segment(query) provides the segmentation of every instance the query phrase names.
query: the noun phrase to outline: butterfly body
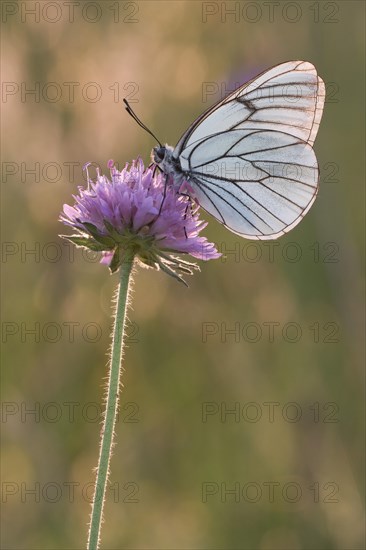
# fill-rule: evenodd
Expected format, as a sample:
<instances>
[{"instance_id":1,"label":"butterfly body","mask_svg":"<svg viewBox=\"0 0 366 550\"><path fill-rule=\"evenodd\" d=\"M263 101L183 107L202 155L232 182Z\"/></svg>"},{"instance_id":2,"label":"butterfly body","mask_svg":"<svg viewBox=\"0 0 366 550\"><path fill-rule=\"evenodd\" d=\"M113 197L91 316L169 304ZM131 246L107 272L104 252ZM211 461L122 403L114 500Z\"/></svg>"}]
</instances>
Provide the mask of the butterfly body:
<instances>
[{"instance_id":1,"label":"butterfly body","mask_svg":"<svg viewBox=\"0 0 366 550\"><path fill-rule=\"evenodd\" d=\"M325 95L325 86L312 64L301 61L293 61L276 66L240 87L200 116L183 135L174 149L168 145L153 148L152 159L167 177L167 185L173 184L179 193L184 181L188 183L188 193L209 213L233 232L250 239L275 239L289 231L298 224L311 207L317 195L319 173L317 161L312 146L316 136L322 114Z\"/></svg>"}]
</instances>

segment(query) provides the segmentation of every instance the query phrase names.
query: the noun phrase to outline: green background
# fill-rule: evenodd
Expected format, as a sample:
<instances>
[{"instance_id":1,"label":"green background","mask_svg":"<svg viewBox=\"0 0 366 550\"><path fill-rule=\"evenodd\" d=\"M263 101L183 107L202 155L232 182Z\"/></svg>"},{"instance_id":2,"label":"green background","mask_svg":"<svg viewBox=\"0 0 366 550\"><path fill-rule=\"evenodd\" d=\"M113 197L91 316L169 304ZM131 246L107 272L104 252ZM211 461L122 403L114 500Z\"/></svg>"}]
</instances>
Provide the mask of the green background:
<instances>
[{"instance_id":1,"label":"green background","mask_svg":"<svg viewBox=\"0 0 366 550\"><path fill-rule=\"evenodd\" d=\"M3 66L2 177L3 230L2 511L2 549L84 549L94 471L97 459L110 329L111 299L118 280L103 266L62 242L57 235L66 231L57 220L60 211L84 181L81 166L89 160L98 163L104 172L111 157L121 166L140 155L147 164L154 141L122 110L122 97L128 97L139 116L165 142L174 145L189 124L235 82L241 83L265 69L286 60L303 59L313 63L327 85L328 99L315 148L321 169L320 193L308 216L291 233L272 244L248 242L230 233L211 218L205 233L228 257L204 264L187 289L161 273L140 269L136 271L119 420L102 536L102 548L316 550L363 549L363 341L362 276L364 173L364 2L108 2L74 4L73 22L66 3L39 2L39 21L25 10L34 8L35 2L3 2L2 62ZM24 92L39 85L39 97ZM268 325L275 322L272 339Z\"/></svg>"}]
</instances>

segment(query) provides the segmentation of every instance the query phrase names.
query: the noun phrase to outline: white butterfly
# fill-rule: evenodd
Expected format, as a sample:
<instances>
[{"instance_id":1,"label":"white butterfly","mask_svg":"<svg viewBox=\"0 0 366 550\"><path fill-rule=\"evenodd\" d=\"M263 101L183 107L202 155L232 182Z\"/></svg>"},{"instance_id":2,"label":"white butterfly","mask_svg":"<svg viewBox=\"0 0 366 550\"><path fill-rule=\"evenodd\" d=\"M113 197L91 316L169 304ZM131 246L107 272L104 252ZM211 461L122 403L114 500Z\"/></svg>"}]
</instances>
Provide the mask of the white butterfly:
<instances>
[{"instance_id":1,"label":"white butterfly","mask_svg":"<svg viewBox=\"0 0 366 550\"><path fill-rule=\"evenodd\" d=\"M188 193L209 213L231 231L249 239L275 239L294 228L310 209L317 195L319 172L316 157L312 148L322 116L325 97L325 86L312 64L301 61L291 61L273 67L239 88L201 115L183 135L174 149L168 145L155 147L152 152L153 161L167 176L167 182L172 182L179 191L184 181L188 182Z\"/></svg>"}]
</instances>

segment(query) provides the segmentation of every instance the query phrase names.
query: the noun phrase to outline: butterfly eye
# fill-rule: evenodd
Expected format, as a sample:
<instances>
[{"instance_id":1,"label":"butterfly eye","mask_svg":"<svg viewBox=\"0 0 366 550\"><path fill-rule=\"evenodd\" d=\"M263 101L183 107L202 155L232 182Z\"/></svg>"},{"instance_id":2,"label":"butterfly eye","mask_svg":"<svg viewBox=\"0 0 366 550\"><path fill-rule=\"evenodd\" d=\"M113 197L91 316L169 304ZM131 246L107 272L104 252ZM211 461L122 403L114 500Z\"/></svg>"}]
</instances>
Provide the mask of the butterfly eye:
<instances>
[{"instance_id":1,"label":"butterfly eye","mask_svg":"<svg viewBox=\"0 0 366 550\"><path fill-rule=\"evenodd\" d=\"M154 161L157 163L159 163L163 161L165 156L166 148L164 147L156 147L153 149L154 155Z\"/></svg>"}]
</instances>

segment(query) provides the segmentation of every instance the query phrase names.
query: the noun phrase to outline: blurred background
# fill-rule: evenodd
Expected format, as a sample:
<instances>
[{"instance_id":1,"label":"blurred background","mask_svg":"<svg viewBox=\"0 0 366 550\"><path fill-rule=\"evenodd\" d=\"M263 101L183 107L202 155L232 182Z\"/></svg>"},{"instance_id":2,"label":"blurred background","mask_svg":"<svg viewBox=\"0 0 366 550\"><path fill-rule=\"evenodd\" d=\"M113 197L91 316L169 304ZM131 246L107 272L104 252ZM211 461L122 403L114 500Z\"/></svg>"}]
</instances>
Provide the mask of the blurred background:
<instances>
[{"instance_id":1,"label":"blurred background","mask_svg":"<svg viewBox=\"0 0 366 550\"><path fill-rule=\"evenodd\" d=\"M121 166L140 155L147 164L154 141L123 111L124 97L163 143L175 145L191 121L231 89L269 67L288 60L303 59L313 63L327 85L327 103L315 147L321 171L320 194L305 220L286 236L273 243L254 243L233 235L211 218L205 233L227 257L204 264L187 289L160 272L136 270L119 418L102 534L102 549L193 549L326 550L364 547L363 517L364 457L362 258L364 239L364 77L364 2L214 2L166 1L32 2L2 2L2 105L3 305L2 328L3 358L2 383L2 547L8 549L84 549L95 468L97 462L111 320L111 301L117 281L95 257L74 249L57 236L68 231L57 221L64 202L71 204L78 185L84 185L83 164L91 160L105 172L109 158Z\"/></svg>"}]
</instances>

